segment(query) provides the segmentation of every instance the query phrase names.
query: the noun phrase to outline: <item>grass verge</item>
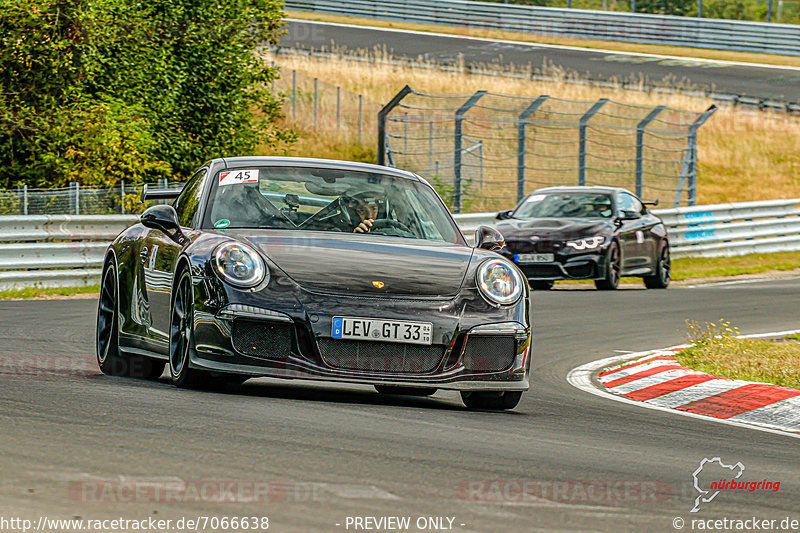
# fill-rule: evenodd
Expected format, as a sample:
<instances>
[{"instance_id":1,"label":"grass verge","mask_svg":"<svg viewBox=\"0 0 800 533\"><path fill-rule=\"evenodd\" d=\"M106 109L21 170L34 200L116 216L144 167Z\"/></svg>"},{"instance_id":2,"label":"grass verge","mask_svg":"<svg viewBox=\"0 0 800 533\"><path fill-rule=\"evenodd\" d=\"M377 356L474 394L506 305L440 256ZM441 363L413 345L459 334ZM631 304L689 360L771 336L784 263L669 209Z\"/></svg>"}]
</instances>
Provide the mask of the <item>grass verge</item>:
<instances>
[{"instance_id":1,"label":"grass verge","mask_svg":"<svg viewBox=\"0 0 800 533\"><path fill-rule=\"evenodd\" d=\"M742 256L717 258L690 257L673 259L672 264L672 279L676 281L753 274L800 269L800 252L781 252L768 254L751 254Z\"/></svg>"},{"instance_id":2,"label":"grass verge","mask_svg":"<svg viewBox=\"0 0 800 533\"><path fill-rule=\"evenodd\" d=\"M42 288L28 288L9 290L0 290L0 300L27 299L53 299L61 297L71 297L79 295L87 295L99 293L99 286L89 286L85 287Z\"/></svg>"},{"instance_id":3,"label":"grass verge","mask_svg":"<svg viewBox=\"0 0 800 533\"><path fill-rule=\"evenodd\" d=\"M693 343L691 347L676 353L676 360L685 367L722 377L768 383L788 387L800 388L800 342L793 341L779 342L769 340L737 338L735 329L722 319L719 324L710 323L702 326L694 322L689 324L689 335Z\"/></svg>"},{"instance_id":4,"label":"grass verge","mask_svg":"<svg viewBox=\"0 0 800 533\"><path fill-rule=\"evenodd\" d=\"M375 27L450 34L464 36L576 47L648 54L676 56L714 60L734 61L778 65L800 66L800 58L788 56L682 47L662 46L601 40L568 38L513 32L442 25L434 25L315 13L287 10L286 15L291 18L314 21L362 25Z\"/></svg>"}]
</instances>

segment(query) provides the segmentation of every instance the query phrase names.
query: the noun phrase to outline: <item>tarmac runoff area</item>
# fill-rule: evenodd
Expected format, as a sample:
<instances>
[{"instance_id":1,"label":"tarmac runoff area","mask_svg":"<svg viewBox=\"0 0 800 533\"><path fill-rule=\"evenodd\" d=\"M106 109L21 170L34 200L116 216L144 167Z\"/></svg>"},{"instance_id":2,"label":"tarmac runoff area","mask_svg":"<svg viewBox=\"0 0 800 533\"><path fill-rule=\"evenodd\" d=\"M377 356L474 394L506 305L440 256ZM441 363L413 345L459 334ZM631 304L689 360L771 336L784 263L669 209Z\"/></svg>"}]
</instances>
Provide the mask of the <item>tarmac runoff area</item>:
<instances>
[{"instance_id":1,"label":"tarmac runoff area","mask_svg":"<svg viewBox=\"0 0 800 533\"><path fill-rule=\"evenodd\" d=\"M715 376L681 366L673 355L688 346L682 345L663 349L611 357L577 367L568 374L567 381L580 389L615 400L639 404L644 407L695 417L710 418L726 424L745 426L764 431L774 432L800 438L800 389ZM774 337L796 333L796 330L746 336L751 337Z\"/></svg>"}]
</instances>

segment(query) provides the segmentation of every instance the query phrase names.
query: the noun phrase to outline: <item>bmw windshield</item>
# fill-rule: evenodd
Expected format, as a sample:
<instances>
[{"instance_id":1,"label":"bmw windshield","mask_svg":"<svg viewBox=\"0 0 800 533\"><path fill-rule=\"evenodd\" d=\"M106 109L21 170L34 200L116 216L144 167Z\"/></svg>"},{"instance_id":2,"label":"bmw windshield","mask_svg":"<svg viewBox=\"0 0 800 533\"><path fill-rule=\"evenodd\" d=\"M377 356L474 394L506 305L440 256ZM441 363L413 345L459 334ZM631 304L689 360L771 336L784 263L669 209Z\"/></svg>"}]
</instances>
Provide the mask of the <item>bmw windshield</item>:
<instances>
[{"instance_id":1,"label":"bmw windshield","mask_svg":"<svg viewBox=\"0 0 800 533\"><path fill-rule=\"evenodd\" d=\"M611 196L605 193L567 192L559 192L555 193L535 193L531 195L513 212L511 216L518 219L551 218L599 218L604 219L611 218L613 214Z\"/></svg>"},{"instance_id":2,"label":"bmw windshield","mask_svg":"<svg viewBox=\"0 0 800 533\"><path fill-rule=\"evenodd\" d=\"M434 191L424 183L411 179L370 172L324 168L264 166L249 166L223 170L214 177L203 227L209 229L242 228L275 229L372 234L463 244L459 231Z\"/></svg>"}]
</instances>

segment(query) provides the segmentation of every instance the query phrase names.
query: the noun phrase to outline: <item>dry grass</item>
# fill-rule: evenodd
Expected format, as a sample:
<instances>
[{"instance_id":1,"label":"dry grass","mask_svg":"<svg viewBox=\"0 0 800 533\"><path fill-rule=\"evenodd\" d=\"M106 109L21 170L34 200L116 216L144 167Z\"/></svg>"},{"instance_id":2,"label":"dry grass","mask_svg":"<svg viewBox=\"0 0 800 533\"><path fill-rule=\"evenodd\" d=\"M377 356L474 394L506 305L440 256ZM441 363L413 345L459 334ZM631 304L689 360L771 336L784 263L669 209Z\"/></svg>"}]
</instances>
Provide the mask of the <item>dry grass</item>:
<instances>
[{"instance_id":1,"label":"dry grass","mask_svg":"<svg viewBox=\"0 0 800 533\"><path fill-rule=\"evenodd\" d=\"M696 322L689 322L689 337L692 344L690 348L676 353L676 359L680 364L689 368L722 377L769 383L789 387L800 387L800 343L791 341L779 342L756 339L743 339L738 337L738 330L722 319L719 323L700 324Z\"/></svg>"},{"instance_id":2,"label":"dry grass","mask_svg":"<svg viewBox=\"0 0 800 533\"><path fill-rule=\"evenodd\" d=\"M700 130L698 141L698 203L703 204L781 198L800 197L800 118L723 106ZM406 84L425 93L470 94L482 89L504 94L532 96L548 94L562 98L581 100L612 99L620 102L653 106L664 105L697 112L705 109L712 103L709 99L675 94L594 87L570 82L569 78L553 71L558 81L536 81L496 75L467 74L462 72L445 72L434 68L398 66L379 61L371 62L342 59L321 60L304 56L277 56L271 58L288 74L292 69L362 95L373 102L386 102ZM326 156L364 160L373 156L375 107L364 113L371 120L364 125L364 143L370 150L360 150L355 147L352 126L337 133L320 125L319 130L328 129L326 133L312 133L309 123L310 104L298 107L298 118L287 117L287 124L296 124L301 140L295 146L279 148L271 152L295 155ZM331 92L328 91L327 103L323 100L319 112L330 124ZM352 98L343 102L343 115L352 116L355 111ZM289 80L285 79L280 82L285 90Z\"/></svg>"},{"instance_id":3,"label":"dry grass","mask_svg":"<svg viewBox=\"0 0 800 533\"><path fill-rule=\"evenodd\" d=\"M440 25L433 25L314 13L295 11L287 11L287 16L292 18L317 21L350 24L428 32L446 33L465 36L577 47L640 53L756 63L783 65L800 66L800 58L789 56L680 47L662 46L599 40L568 38L502 31Z\"/></svg>"}]
</instances>

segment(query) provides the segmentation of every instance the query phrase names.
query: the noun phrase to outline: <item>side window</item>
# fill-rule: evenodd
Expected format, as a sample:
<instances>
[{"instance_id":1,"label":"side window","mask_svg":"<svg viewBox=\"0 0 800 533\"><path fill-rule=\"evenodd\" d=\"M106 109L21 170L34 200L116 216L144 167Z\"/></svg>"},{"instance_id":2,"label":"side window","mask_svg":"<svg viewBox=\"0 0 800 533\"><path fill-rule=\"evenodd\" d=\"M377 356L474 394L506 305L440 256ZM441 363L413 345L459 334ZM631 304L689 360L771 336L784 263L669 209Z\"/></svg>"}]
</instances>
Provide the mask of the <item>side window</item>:
<instances>
[{"instance_id":1,"label":"side window","mask_svg":"<svg viewBox=\"0 0 800 533\"><path fill-rule=\"evenodd\" d=\"M207 172L207 168L203 168L194 174L184 188L180 195L175 201L174 206L176 210L179 222L182 227L190 227L197 212L202 195L204 178Z\"/></svg>"},{"instance_id":2,"label":"side window","mask_svg":"<svg viewBox=\"0 0 800 533\"><path fill-rule=\"evenodd\" d=\"M625 195L629 197L632 203L632 210L640 214L646 214L646 211L644 205L635 197L629 195Z\"/></svg>"},{"instance_id":3,"label":"side window","mask_svg":"<svg viewBox=\"0 0 800 533\"><path fill-rule=\"evenodd\" d=\"M619 194L619 203L618 208L621 215L625 211L629 211L640 212L636 207L635 203L636 199L632 196L626 193Z\"/></svg>"}]
</instances>

